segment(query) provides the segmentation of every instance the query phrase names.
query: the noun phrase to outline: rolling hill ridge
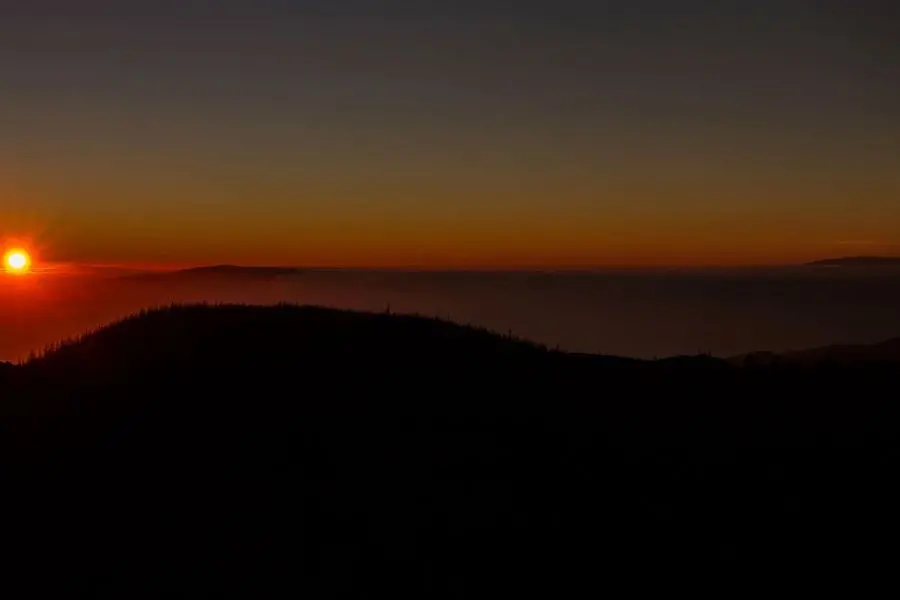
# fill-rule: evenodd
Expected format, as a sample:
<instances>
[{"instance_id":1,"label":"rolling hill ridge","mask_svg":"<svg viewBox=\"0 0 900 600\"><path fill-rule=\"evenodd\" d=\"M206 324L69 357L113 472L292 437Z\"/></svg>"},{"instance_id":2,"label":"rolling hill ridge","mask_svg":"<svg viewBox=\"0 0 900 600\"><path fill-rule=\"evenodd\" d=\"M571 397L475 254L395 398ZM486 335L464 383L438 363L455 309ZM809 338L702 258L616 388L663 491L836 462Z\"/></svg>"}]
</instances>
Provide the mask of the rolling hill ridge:
<instances>
[{"instance_id":1,"label":"rolling hill ridge","mask_svg":"<svg viewBox=\"0 0 900 600\"><path fill-rule=\"evenodd\" d=\"M755 559L764 555L772 573L879 561L882 541L900 533L892 475L900 465L900 383L895 365L857 363L820 369L779 365L744 368L706 357L643 361L558 352L526 342L433 319L289 306L198 305L146 311L54 348L0 377L0 475L5 485L0 507L11 516L2 541L12 558L1 568L9 586L20 579L34 597L158 597L174 589L254 597L310 593L318 596L369 597L378 591L426 598L534 591L602 590L619 583L642 589L717 574L761 578Z\"/></svg>"}]
</instances>

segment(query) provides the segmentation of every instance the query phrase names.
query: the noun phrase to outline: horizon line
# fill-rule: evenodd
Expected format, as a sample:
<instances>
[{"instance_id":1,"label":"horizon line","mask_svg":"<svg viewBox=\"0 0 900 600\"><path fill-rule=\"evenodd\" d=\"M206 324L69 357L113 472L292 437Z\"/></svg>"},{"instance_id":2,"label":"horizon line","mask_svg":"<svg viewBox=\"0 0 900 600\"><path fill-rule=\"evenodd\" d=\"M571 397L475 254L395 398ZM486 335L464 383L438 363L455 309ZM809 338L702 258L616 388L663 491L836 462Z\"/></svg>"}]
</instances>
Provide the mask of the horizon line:
<instances>
[{"instance_id":1,"label":"horizon line","mask_svg":"<svg viewBox=\"0 0 900 600\"><path fill-rule=\"evenodd\" d=\"M543 265L539 264L501 265L355 265L347 264L343 265L303 264L275 262L271 263L239 261L229 262L176 262L164 264L140 262L130 263L101 263L69 261L44 261L34 271L44 273L90 271L96 270L113 271L170 272L209 268L268 268L323 271L438 272L580 272L603 271L680 270L782 268L809 266L815 263L828 261L870 259L900 260L900 256L867 255L829 257L808 260L784 262L712 263L674 263L604 264L586 265L580 264Z\"/></svg>"}]
</instances>

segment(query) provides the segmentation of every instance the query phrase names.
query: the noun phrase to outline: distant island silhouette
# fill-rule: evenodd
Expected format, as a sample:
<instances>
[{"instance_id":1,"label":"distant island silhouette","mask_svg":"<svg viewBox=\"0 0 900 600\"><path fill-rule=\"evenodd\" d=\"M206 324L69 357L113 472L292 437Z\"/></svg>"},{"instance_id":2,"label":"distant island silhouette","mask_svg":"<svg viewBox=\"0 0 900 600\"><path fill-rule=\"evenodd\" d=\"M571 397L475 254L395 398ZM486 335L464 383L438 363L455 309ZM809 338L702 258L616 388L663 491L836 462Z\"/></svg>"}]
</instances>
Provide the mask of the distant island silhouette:
<instances>
[{"instance_id":1,"label":"distant island silhouette","mask_svg":"<svg viewBox=\"0 0 900 600\"><path fill-rule=\"evenodd\" d=\"M181 279L226 278L246 278L269 279L287 276L298 275L309 270L299 268L287 267L253 266L221 265L211 265L177 270L145 272L123 275L121 279L132 280L158 280Z\"/></svg>"},{"instance_id":2,"label":"distant island silhouette","mask_svg":"<svg viewBox=\"0 0 900 600\"><path fill-rule=\"evenodd\" d=\"M895 362L900 363L900 338L893 338L882 342L871 344L838 344L814 348L777 353L766 351L761 351L744 354L731 358L729 362L740 365L781 363L799 365L869 364L879 362Z\"/></svg>"},{"instance_id":3,"label":"distant island silhouette","mask_svg":"<svg viewBox=\"0 0 900 600\"><path fill-rule=\"evenodd\" d=\"M721 360L703 355L652 361L560 352L510 336L421 316L343 311L307 306L176 305L137 314L50 348L21 365L0 367L0 474L4 482L4 542L12 551L4 566L7 587L20 577L36 597L161 597L174 590L200 590L207 595L369 597L380 591L419 597L468 597L473 590L503 593L600 591L620 582L636 590L661 577L668 583L714 572L758 577L759 556L769 568L816 572L879 559L879 539L895 540L900 492L892 482L900 463L900 380L893 341L874 360L794 362Z\"/></svg>"},{"instance_id":4,"label":"distant island silhouette","mask_svg":"<svg viewBox=\"0 0 900 600\"><path fill-rule=\"evenodd\" d=\"M170 270L130 273L120 276L126 280L175 280L231 278L240 278L271 279L301 275L305 273L325 272L370 271L374 269L356 269L308 267L260 266L245 266L222 264ZM900 266L900 257L868 256L852 256L818 260L806 263L802 266L819 267L838 267L842 266L853 267ZM382 269L389 272L394 269Z\"/></svg>"},{"instance_id":5,"label":"distant island silhouette","mask_svg":"<svg viewBox=\"0 0 900 600\"><path fill-rule=\"evenodd\" d=\"M223 264L159 271L146 271L123 274L117 278L123 281L174 282L238 280L275 280L281 278L301 276L310 273L339 272L396 271L392 269L332 268L315 267L245 266ZM900 266L900 257L856 256L825 259L806 263L801 266L814 267L884 267Z\"/></svg>"},{"instance_id":6,"label":"distant island silhouette","mask_svg":"<svg viewBox=\"0 0 900 600\"><path fill-rule=\"evenodd\" d=\"M900 257L859 256L847 257L819 260L808 263L807 266L847 266L851 267L856 266L900 266Z\"/></svg>"}]
</instances>

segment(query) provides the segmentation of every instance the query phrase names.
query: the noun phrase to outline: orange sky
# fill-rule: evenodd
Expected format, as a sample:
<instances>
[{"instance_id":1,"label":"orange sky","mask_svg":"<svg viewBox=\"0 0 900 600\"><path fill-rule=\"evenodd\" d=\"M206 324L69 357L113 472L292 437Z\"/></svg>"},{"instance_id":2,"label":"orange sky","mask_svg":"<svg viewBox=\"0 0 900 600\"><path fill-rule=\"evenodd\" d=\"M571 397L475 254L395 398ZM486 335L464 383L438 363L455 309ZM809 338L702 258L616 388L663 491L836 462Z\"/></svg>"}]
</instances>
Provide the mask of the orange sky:
<instances>
[{"instance_id":1,"label":"orange sky","mask_svg":"<svg viewBox=\"0 0 900 600\"><path fill-rule=\"evenodd\" d=\"M782 1L764 0L720 11L698 7L690 19L660 0L610 12L605 4L559 2L549 14L492 3L378 16L360 6L305 12L246 3L211 14L138 0L109 13L22 10L0 24L0 64L8 64L0 114L9 116L0 143L0 239L30 238L41 261L65 263L180 266L211 263L468 268L774 264L853 254L900 254L900 124L895 73L896 45L865 10L809 11Z\"/></svg>"},{"instance_id":2,"label":"orange sky","mask_svg":"<svg viewBox=\"0 0 900 600\"><path fill-rule=\"evenodd\" d=\"M671 177L658 170L653 181L619 176L615 182L596 177L503 189L499 182L486 178L484 187L493 193L409 185L392 203L376 197L370 203L354 202L352 208L329 209L341 199L318 201L314 211L285 199L303 191L291 188L263 190L258 202L238 202L239 193L216 184L190 191L190 196L161 196L156 205L140 195L128 203L111 199L129 195L129 185L99 186L91 190L25 185L4 193L9 201L0 213L0 231L8 246L23 238L44 260L108 264L187 265L213 263L460 268L633 266L638 265L724 265L789 263L839 255L897 253L900 212L900 175L869 169L869 173L843 175L820 181L802 173L792 179L749 181L738 173ZM432 199L424 206L407 199L421 194ZM85 199L89 193L95 199L109 197L96 208ZM323 189L321 198L336 197L335 190ZM465 203L453 201L454 192L466 197ZM357 193L364 197L368 188L361 182Z\"/></svg>"}]
</instances>

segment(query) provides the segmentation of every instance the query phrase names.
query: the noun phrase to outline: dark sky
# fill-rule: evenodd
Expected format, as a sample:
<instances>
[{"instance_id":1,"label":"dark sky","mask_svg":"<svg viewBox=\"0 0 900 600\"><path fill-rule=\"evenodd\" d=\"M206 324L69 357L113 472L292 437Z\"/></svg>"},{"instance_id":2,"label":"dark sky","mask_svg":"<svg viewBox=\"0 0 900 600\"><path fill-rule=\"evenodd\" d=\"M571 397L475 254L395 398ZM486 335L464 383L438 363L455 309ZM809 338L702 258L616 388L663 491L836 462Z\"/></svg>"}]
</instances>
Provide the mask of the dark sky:
<instances>
[{"instance_id":1,"label":"dark sky","mask_svg":"<svg viewBox=\"0 0 900 600\"><path fill-rule=\"evenodd\" d=\"M0 1L0 236L31 239L52 260L113 263L226 261L304 264L453 266L755 263L800 260L835 254L900 252L900 3L883 1L521 1L143 1Z\"/></svg>"}]
</instances>

